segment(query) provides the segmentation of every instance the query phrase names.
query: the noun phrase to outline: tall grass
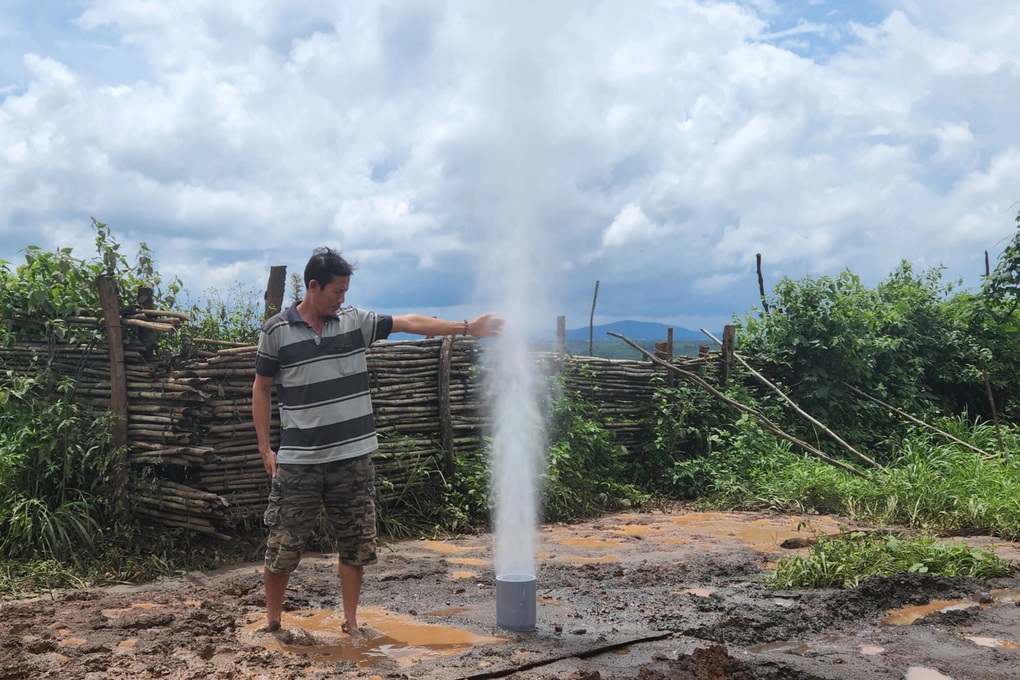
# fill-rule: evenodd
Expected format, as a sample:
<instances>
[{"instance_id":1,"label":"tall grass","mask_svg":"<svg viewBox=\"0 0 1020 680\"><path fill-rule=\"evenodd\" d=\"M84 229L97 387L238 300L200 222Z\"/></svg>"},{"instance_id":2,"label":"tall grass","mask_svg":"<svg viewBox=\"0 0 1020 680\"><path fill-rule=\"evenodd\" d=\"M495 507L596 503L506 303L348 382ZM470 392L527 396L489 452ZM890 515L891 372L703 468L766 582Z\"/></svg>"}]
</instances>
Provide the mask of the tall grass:
<instances>
[{"instance_id":1,"label":"tall grass","mask_svg":"<svg viewBox=\"0 0 1020 680\"><path fill-rule=\"evenodd\" d=\"M740 508L838 514L853 519L883 524L902 525L926 531L955 531L982 530L1010 541L1020 539L1020 464L1011 453L1017 451L1017 432L1004 431L1005 454L982 455L927 431L913 430L899 445L886 473L871 470L865 480L796 452L745 420L729 433L717 437L712 455L676 464L673 471L674 483L680 486L692 484L706 490L706 496L714 504ZM959 438L985 450L998 451L994 429L984 424L970 425L962 418L938 424Z\"/></svg>"}]
</instances>

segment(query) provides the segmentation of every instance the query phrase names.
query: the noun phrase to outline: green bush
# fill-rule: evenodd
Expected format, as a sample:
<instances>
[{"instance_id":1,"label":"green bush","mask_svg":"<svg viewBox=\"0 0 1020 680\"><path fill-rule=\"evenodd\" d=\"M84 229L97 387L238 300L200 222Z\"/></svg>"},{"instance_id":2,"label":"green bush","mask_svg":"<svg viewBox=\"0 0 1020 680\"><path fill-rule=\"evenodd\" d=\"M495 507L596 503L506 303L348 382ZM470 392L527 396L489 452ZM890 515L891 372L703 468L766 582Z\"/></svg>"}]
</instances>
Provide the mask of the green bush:
<instances>
[{"instance_id":1,"label":"green bush","mask_svg":"<svg viewBox=\"0 0 1020 680\"><path fill-rule=\"evenodd\" d=\"M596 515L605 510L631 506L643 503L647 497L633 485L621 481L625 479L621 459L624 450L612 441L611 433L602 425L602 418L596 407L577 394L560 394L553 398L548 411L551 415L549 455L547 464L541 476L543 520L554 521Z\"/></svg>"},{"instance_id":2,"label":"green bush","mask_svg":"<svg viewBox=\"0 0 1020 680\"><path fill-rule=\"evenodd\" d=\"M906 427L881 408L851 392L847 383L916 415L928 416L940 412L958 413L960 404L974 402L974 394L984 389L983 376L991 356L968 330L967 320L959 314L952 295L953 284L943 284L938 268L917 276L905 262L889 278L873 289L864 286L857 276L847 271L834 278L783 279L776 287L771 303L773 310L756 318L748 316L738 334L738 348L770 381L781 387L796 404L860 450L876 452L872 457L882 459L892 442L902 436ZM788 411L779 423L788 431L807 441L816 441L818 432ZM840 455L838 448L827 440L819 442L829 452Z\"/></svg>"},{"instance_id":3,"label":"green bush","mask_svg":"<svg viewBox=\"0 0 1020 680\"><path fill-rule=\"evenodd\" d=\"M110 421L108 415L98 413L87 405L65 398L74 385L70 379L58 377L40 368L34 377L17 376L8 371L0 387L0 557L41 557L47 559L77 560L97 543L103 528L115 520L106 501L110 494Z\"/></svg>"}]
</instances>

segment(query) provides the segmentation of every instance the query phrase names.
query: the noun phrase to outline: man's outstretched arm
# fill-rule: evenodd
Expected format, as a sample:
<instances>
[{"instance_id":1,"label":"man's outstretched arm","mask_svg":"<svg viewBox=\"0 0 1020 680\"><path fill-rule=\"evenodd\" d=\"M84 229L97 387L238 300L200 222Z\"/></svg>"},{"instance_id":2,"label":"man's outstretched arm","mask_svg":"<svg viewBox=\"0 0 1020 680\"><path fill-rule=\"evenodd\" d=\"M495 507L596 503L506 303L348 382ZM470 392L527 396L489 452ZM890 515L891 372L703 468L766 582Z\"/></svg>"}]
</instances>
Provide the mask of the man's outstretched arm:
<instances>
[{"instance_id":1,"label":"man's outstretched arm","mask_svg":"<svg viewBox=\"0 0 1020 680\"><path fill-rule=\"evenodd\" d=\"M392 331L431 336L452 335L462 335L480 338L499 335L504 325L503 319L488 312L471 320L455 321L445 320L418 314L413 314L394 316Z\"/></svg>"}]
</instances>

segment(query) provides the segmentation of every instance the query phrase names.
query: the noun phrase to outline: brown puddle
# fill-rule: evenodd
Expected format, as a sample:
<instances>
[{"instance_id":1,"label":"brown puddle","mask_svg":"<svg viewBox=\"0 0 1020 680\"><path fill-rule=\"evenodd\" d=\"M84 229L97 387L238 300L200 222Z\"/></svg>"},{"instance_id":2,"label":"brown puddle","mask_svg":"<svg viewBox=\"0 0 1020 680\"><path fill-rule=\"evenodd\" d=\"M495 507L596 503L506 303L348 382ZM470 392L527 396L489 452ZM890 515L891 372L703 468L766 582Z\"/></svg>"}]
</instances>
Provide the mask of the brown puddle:
<instances>
[{"instance_id":1,"label":"brown puddle","mask_svg":"<svg viewBox=\"0 0 1020 680\"><path fill-rule=\"evenodd\" d=\"M621 533L625 535L641 538L646 538L652 534L661 532L662 528L658 526L650 524L628 524L610 529L611 532L617 533Z\"/></svg>"},{"instance_id":2,"label":"brown puddle","mask_svg":"<svg viewBox=\"0 0 1020 680\"><path fill-rule=\"evenodd\" d=\"M910 625L919 619L936 612L946 612L967 609L973 607L980 606L977 601L965 599L958 600L935 600L924 605L910 606L895 610L890 610L887 616L879 622L883 625L897 626Z\"/></svg>"},{"instance_id":3,"label":"brown puddle","mask_svg":"<svg viewBox=\"0 0 1020 680\"><path fill-rule=\"evenodd\" d=\"M350 661L363 668L386 662L405 668L421 660L455 656L477 645L504 643L506 639L478 635L466 630L424 623L412 618L376 608L365 608L360 613L360 625L377 632L373 637L353 638L341 630L342 618L329 610L284 612L283 617L283 632L271 634L257 632L264 623L260 620L246 626L243 631L249 642L268 649L303 655L320 662Z\"/></svg>"},{"instance_id":4,"label":"brown puddle","mask_svg":"<svg viewBox=\"0 0 1020 680\"><path fill-rule=\"evenodd\" d=\"M885 652L885 648L878 645L861 645L860 650L861 654L869 656L879 655Z\"/></svg>"},{"instance_id":5,"label":"brown puddle","mask_svg":"<svg viewBox=\"0 0 1020 680\"><path fill-rule=\"evenodd\" d=\"M966 637L964 638L980 646L993 648L1010 649L1020 649L1020 644L1019 644L1006 640L984 637Z\"/></svg>"},{"instance_id":6,"label":"brown puddle","mask_svg":"<svg viewBox=\"0 0 1020 680\"><path fill-rule=\"evenodd\" d=\"M838 531L838 524L830 518L821 517L812 519L810 528L797 529L803 519L796 517L761 518L747 521L744 516L718 512L705 512L665 517L659 524L680 528L689 533L700 534L710 537L729 537L736 538L756 550L768 552L781 550L780 544L788 538L810 536L813 531L828 533ZM677 542L676 537L668 537L668 542ZM661 540L653 535L650 540Z\"/></svg>"},{"instance_id":7,"label":"brown puddle","mask_svg":"<svg viewBox=\"0 0 1020 680\"><path fill-rule=\"evenodd\" d=\"M703 597L707 598L717 591L715 588L707 587L697 587L693 588L689 588L685 589L681 592L699 597Z\"/></svg>"},{"instance_id":8,"label":"brown puddle","mask_svg":"<svg viewBox=\"0 0 1020 680\"><path fill-rule=\"evenodd\" d=\"M956 600L936 600L924 605L906 607L887 612L888 616L880 621L885 625L909 625L918 619L936 612L945 612L976 607L986 608L988 605L972 599L960 599ZM1020 591L1013 589L996 589L987 594L993 604L1020 602Z\"/></svg>"},{"instance_id":9,"label":"brown puddle","mask_svg":"<svg viewBox=\"0 0 1020 680\"><path fill-rule=\"evenodd\" d=\"M432 551L450 554L455 554L469 551L471 548L463 546L456 546L442 541L430 540L425 540L421 542L424 547Z\"/></svg>"},{"instance_id":10,"label":"brown puddle","mask_svg":"<svg viewBox=\"0 0 1020 680\"><path fill-rule=\"evenodd\" d=\"M949 676L945 675L934 669L914 666L907 669L905 680L954 680Z\"/></svg>"},{"instance_id":11,"label":"brown puddle","mask_svg":"<svg viewBox=\"0 0 1020 680\"><path fill-rule=\"evenodd\" d=\"M573 538L557 539L558 544L574 547L594 549L617 548L625 545L622 541L611 539L605 539L592 537L590 538Z\"/></svg>"},{"instance_id":12,"label":"brown puddle","mask_svg":"<svg viewBox=\"0 0 1020 680\"><path fill-rule=\"evenodd\" d=\"M454 607L452 608L440 609L421 613L421 616L431 616L440 617L451 616L465 612L470 611L470 609L466 607Z\"/></svg>"},{"instance_id":13,"label":"brown puddle","mask_svg":"<svg viewBox=\"0 0 1020 680\"><path fill-rule=\"evenodd\" d=\"M470 579L477 578L478 575L476 573L468 571L455 571L450 574L450 578L457 580L464 579Z\"/></svg>"}]
</instances>

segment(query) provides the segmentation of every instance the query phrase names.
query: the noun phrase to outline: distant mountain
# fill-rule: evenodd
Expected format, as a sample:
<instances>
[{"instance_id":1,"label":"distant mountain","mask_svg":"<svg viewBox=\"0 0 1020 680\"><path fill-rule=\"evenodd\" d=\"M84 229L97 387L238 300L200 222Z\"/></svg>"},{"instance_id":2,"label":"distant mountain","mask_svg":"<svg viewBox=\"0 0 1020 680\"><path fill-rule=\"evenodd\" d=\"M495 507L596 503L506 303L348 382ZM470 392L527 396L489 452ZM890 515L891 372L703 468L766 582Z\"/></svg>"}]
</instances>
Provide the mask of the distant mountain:
<instances>
[{"instance_id":1,"label":"distant mountain","mask_svg":"<svg viewBox=\"0 0 1020 680\"><path fill-rule=\"evenodd\" d=\"M661 323L626 320L594 326L592 337L594 341L615 340L605 334L609 331L617 333L635 341L649 340L662 341L666 340L669 326ZM686 340L707 340L706 336L700 332L677 326L673 326L673 336L675 342ZM570 329L566 330L566 339L587 341L589 337L589 327ZM716 337L722 337L720 332Z\"/></svg>"}]
</instances>

